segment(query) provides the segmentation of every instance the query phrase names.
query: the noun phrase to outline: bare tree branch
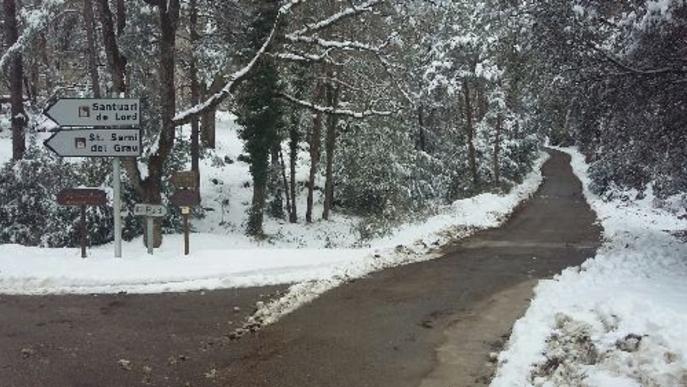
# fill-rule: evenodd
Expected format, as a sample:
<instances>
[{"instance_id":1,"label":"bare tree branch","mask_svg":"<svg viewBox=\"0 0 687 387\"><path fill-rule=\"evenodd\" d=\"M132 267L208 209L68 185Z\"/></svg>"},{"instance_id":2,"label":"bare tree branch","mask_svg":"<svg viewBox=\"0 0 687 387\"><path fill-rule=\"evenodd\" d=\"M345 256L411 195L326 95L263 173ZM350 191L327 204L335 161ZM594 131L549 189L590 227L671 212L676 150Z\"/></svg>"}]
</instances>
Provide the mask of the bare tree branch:
<instances>
[{"instance_id":1,"label":"bare tree branch","mask_svg":"<svg viewBox=\"0 0 687 387\"><path fill-rule=\"evenodd\" d=\"M594 44L590 44L590 47L594 50L602 54L609 61L619 67L631 73L638 75L647 75L678 74L682 74L686 71L675 68L670 67L666 67L655 69L639 69L625 63L620 59L616 57L612 54L598 47ZM621 73L622 74L614 74L617 75L625 75Z\"/></svg>"},{"instance_id":2,"label":"bare tree branch","mask_svg":"<svg viewBox=\"0 0 687 387\"><path fill-rule=\"evenodd\" d=\"M261 47L246 66L229 76L229 80L219 92L213 95L203 102L183 112L177 114L172 121L174 125L179 126L190 122L195 117L215 108L232 94L239 83L248 76L255 67L261 58L265 54L277 35L280 23L283 17L290 12L293 7L307 0L291 0L280 8L270 34Z\"/></svg>"},{"instance_id":3,"label":"bare tree branch","mask_svg":"<svg viewBox=\"0 0 687 387\"><path fill-rule=\"evenodd\" d=\"M331 16L328 18L313 24L307 25L303 28L293 32L289 35L296 36L316 32L324 29L342 20L362 13L371 11L373 7L379 5L384 1L380 0L371 0L356 7L351 1L351 7Z\"/></svg>"},{"instance_id":4,"label":"bare tree branch","mask_svg":"<svg viewBox=\"0 0 687 387\"><path fill-rule=\"evenodd\" d=\"M281 93L280 96L291 103L311 110L316 112L333 115L345 116L358 119L362 119L373 116L389 116L394 113L390 111L380 111L372 109L361 111L357 111L346 109L341 109L334 107L317 105L307 101L301 100L285 93Z\"/></svg>"}]
</instances>

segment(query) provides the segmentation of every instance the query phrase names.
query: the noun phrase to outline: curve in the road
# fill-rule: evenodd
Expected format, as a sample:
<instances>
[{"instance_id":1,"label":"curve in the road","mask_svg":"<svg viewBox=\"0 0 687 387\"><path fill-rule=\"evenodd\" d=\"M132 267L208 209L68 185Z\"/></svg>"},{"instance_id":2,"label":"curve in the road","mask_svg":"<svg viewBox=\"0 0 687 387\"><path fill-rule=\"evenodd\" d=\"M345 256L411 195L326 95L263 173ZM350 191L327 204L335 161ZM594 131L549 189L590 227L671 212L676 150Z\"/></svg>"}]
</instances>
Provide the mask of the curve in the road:
<instances>
[{"instance_id":1,"label":"curve in the road","mask_svg":"<svg viewBox=\"0 0 687 387\"><path fill-rule=\"evenodd\" d=\"M595 224L595 216L583 198L580 182L573 175L567 155L552 150L552 158L543 166L544 182L535 196L500 229L485 231L448 247L443 258L382 271L332 290L273 325L235 342L225 336L252 312L255 301L269 299L284 288L241 289L177 294L25 297L0 295L0 386L189 386L364 387L470 386L487 383L494 368L488 360L489 353L498 350L514 321L523 313L536 280L548 277L593 255L601 232Z\"/></svg>"},{"instance_id":2,"label":"curve in the road","mask_svg":"<svg viewBox=\"0 0 687 387\"><path fill-rule=\"evenodd\" d=\"M497 350L514 322L525 310L536 279L550 277L567 267L580 264L594 253L601 237L594 214L583 198L581 184L571 171L569 156L557 151L551 151L552 157L543 167L544 182L534 197L501 228L482 232L448 248L443 258L383 271L333 290L250 338L239 343L230 352L234 355L220 372L221 380L227 386L269 386L292 387L315 386L370 387L463 386L487 384L493 369L489 362L489 353Z\"/></svg>"}]
</instances>

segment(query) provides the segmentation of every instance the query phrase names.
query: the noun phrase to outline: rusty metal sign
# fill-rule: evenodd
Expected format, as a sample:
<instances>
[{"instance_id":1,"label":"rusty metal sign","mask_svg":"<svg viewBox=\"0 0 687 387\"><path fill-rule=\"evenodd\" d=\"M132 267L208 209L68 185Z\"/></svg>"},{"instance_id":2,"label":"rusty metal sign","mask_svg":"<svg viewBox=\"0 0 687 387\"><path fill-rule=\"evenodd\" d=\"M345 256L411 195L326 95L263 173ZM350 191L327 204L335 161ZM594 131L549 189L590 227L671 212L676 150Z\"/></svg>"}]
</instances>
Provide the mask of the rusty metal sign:
<instances>
[{"instance_id":1,"label":"rusty metal sign","mask_svg":"<svg viewBox=\"0 0 687 387\"><path fill-rule=\"evenodd\" d=\"M96 189L65 189L58 193L57 198L58 204L66 206L103 206L107 204L107 196L104 190Z\"/></svg>"},{"instance_id":2,"label":"rusty metal sign","mask_svg":"<svg viewBox=\"0 0 687 387\"><path fill-rule=\"evenodd\" d=\"M174 173L171 179L171 183L178 189L189 189L193 190L197 189L198 181L199 177L197 171L183 171Z\"/></svg>"},{"instance_id":3,"label":"rusty metal sign","mask_svg":"<svg viewBox=\"0 0 687 387\"><path fill-rule=\"evenodd\" d=\"M174 193L170 198L171 203L178 207L191 207L196 206L200 204L200 196L198 191L190 190L181 190Z\"/></svg>"}]
</instances>

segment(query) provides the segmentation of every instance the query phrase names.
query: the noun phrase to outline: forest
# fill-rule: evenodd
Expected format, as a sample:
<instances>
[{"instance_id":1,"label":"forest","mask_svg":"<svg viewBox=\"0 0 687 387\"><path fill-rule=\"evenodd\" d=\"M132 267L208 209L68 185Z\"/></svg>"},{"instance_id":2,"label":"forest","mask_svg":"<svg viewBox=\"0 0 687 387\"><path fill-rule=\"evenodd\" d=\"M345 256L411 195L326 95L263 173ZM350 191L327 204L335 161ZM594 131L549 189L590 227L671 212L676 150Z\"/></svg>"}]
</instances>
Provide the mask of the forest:
<instances>
[{"instance_id":1,"label":"forest","mask_svg":"<svg viewBox=\"0 0 687 387\"><path fill-rule=\"evenodd\" d=\"M0 138L12 142L0 174L0 242L57 248L78 244L77 213L56 204L53 197L62 189L76 186L109 187L112 179L110 160L97 158L70 160L54 156L36 139L55 127L42 113L56 99L70 97L128 97L141 99L144 155L123 159L125 204L130 210L135 203L169 204L172 173L188 169L199 172L201 184L209 184L204 166L246 163L250 175L240 178L251 193L244 220L235 228L258 239L269 237L262 226L268 218L296 224L327 222L335 213L358 218L360 238L378 235L396 224L428 216L442 206L484 192L506 192L525 177L545 143L580 146L590 163L595 192L614 194L620 189L650 190L661 199L687 192L687 5L684 1L518 0L447 1L397 0L258 0L3 0L0 61ZM226 128L218 124L221 115L229 113L243 148L236 158L218 154L217 139ZM93 245L113 240L110 208L88 208L88 218L94 226ZM156 225L155 246L161 245L163 235L180 230L181 218L177 210ZM143 221L130 214L123 219L125 240L142 235ZM210 209L204 204L194 210L194 218L202 219ZM221 204L232 200L232 192L220 192L215 199Z\"/></svg>"}]
</instances>

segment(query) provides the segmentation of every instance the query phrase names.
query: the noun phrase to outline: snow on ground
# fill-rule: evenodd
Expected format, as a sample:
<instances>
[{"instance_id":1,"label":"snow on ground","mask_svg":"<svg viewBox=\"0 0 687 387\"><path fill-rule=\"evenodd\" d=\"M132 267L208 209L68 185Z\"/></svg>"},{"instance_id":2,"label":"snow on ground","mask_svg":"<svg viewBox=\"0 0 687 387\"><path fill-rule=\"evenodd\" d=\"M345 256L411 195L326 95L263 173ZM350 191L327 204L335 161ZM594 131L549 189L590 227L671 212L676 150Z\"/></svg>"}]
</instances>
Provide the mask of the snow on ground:
<instances>
[{"instance_id":1,"label":"snow on ground","mask_svg":"<svg viewBox=\"0 0 687 387\"><path fill-rule=\"evenodd\" d=\"M88 259L82 259L77 249L52 249L25 247L17 245L0 245L0 293L10 294L93 293L116 293L122 291L137 293L153 293L268 285L304 281L320 278L327 275L333 266L350 264L363 258L367 251L347 249L235 249L231 239L209 234L193 234L191 240L193 253L187 257L182 256L183 240L182 235L167 235L164 248L156 250L156 256L148 256L140 239L124 245L124 259L113 259L113 245L101 246L90 250Z\"/></svg>"},{"instance_id":2,"label":"snow on ground","mask_svg":"<svg viewBox=\"0 0 687 387\"><path fill-rule=\"evenodd\" d=\"M317 221L310 225L303 223L293 224L265 217L265 231L270 237L261 243L244 235L246 212L251 198L250 177L247 164L236 160L242 150L233 116L223 113L218 116L217 151L202 161L201 193L206 213L205 218L192 220L195 231L191 236L191 255L184 258L182 235L166 235L162 247L152 256L147 255L140 238L124 244L122 260L113 258L113 245L91 247L88 259L81 259L78 249L50 249L0 244L0 294L113 293L124 291L132 293L170 292L295 283L284 298L261 308L260 321L269 321L349 278L361 277L373 271L410 262L433 258L432 250L454 238L464 236L478 229L498 226L520 202L535 192L541 181L540 167L546 158L543 153L533 172L507 195L483 194L453 203L425 221L399 226L386 236L361 243L356 228L360 219L335 213L330 221ZM305 180L308 172L307 157L304 153L298 165L298 181ZM299 196L299 215L305 211L305 196L302 192ZM322 206L317 204L314 213L320 215ZM6 148L6 141L0 139L0 148ZM186 127L181 134L188 135Z\"/></svg>"},{"instance_id":3,"label":"snow on ground","mask_svg":"<svg viewBox=\"0 0 687 387\"><path fill-rule=\"evenodd\" d=\"M541 181L540 172L532 172L523 183L504 196L485 194L456 202L425 222L405 225L389 236L370 241L370 248L327 248L315 246L324 242L313 238L315 247L302 248L303 239L259 244L241 233L222 234L194 233L191 237L191 256L182 256L182 237L178 235L166 235L162 249L157 249L154 256L148 256L140 239L124 244L124 259L113 259L111 245L95 247L89 250L89 258L84 260L76 249L50 249L0 244L0 293L12 294L85 293L114 293L122 291L140 293L199 290L288 283L326 279L359 277L377 269L429 258L428 251L453 237L465 234L473 228L496 227L523 200L536 190ZM400 247L401 243L412 248ZM326 227L322 224L313 227Z\"/></svg>"},{"instance_id":4,"label":"snow on ground","mask_svg":"<svg viewBox=\"0 0 687 387\"><path fill-rule=\"evenodd\" d=\"M647 386L687 386L687 245L670 234L687 228L684 204L672 206L657 201L650 192L641 200L620 200L604 201L589 191L590 181L583 155L573 149L562 149L572 155L573 169L585 186L585 196L603 224L605 241L596 256L577 268L567 269L553 279L541 281L535 291L536 295L524 317L515 324L508 346L499 356L499 369L492 383L494 387L519 386ZM628 192L628 197L635 197L637 192Z\"/></svg>"},{"instance_id":5,"label":"snow on ground","mask_svg":"<svg viewBox=\"0 0 687 387\"><path fill-rule=\"evenodd\" d=\"M154 256L147 256L140 238L123 245L125 259L112 259L112 245L90 248L88 259L82 260L77 249L44 249L0 244L0 293L24 294L71 293L111 293L123 291L138 293L182 291L291 283L300 283L278 304L267 306L266 313L292 308L348 278L359 277L378 269L432 257L430 250L455 237L465 235L476 228L496 227L522 201L535 191L541 181L539 167L546 157L540 159L534 172L508 194L501 196L488 193L456 202L425 221L400 227L385 237L369 241L361 248L354 228L360 219L335 214L332 221L292 224L266 217L265 231L273 237L262 243L244 236L243 224L250 199L251 188L244 186L250 179L246 164L235 160L242 150L231 115L223 114L218 117L218 155L226 156L234 163L219 163L211 158L203 159L201 189L204 207L209 208L204 219L194 220L195 233L191 237L191 256L182 256L182 240L180 235L167 235L161 249L157 249ZM299 180L304 179L308 166L302 159L299 168ZM315 213L321 212L321 206L316 206ZM219 198L230 198L226 203ZM302 211L305 203L299 203Z\"/></svg>"}]
</instances>

